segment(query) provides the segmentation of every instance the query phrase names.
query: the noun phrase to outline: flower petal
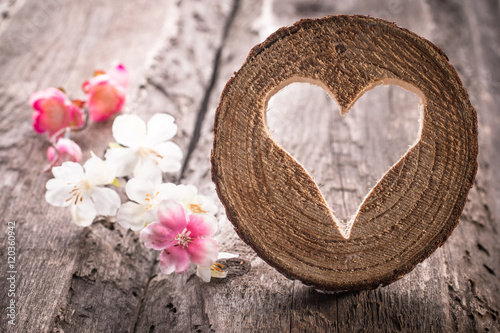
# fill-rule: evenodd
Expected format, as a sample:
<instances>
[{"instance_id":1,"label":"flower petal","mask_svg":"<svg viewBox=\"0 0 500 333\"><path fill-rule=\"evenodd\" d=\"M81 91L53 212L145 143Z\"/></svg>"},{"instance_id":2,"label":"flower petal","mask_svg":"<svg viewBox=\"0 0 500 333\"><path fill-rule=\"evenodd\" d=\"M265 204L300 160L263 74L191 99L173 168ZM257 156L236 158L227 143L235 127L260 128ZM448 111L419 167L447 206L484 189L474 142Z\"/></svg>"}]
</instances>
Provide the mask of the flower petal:
<instances>
[{"instance_id":1,"label":"flower petal","mask_svg":"<svg viewBox=\"0 0 500 333\"><path fill-rule=\"evenodd\" d=\"M217 259L227 259L236 258L240 256L238 254L234 254L225 252L219 252L218 255Z\"/></svg>"},{"instance_id":2,"label":"flower petal","mask_svg":"<svg viewBox=\"0 0 500 333\"><path fill-rule=\"evenodd\" d=\"M70 205L73 201L67 200L71 197L70 192L74 187L63 180L56 178L54 178L47 181L46 186L47 191L45 194L45 198L47 202L51 205L58 207L65 207Z\"/></svg>"},{"instance_id":3,"label":"flower petal","mask_svg":"<svg viewBox=\"0 0 500 333\"><path fill-rule=\"evenodd\" d=\"M192 214L188 216L189 220L187 226L188 230L191 231L190 236L195 238L202 237L209 237L214 234L216 230L216 226L208 221L203 217L199 215Z\"/></svg>"},{"instance_id":4,"label":"flower petal","mask_svg":"<svg viewBox=\"0 0 500 333\"><path fill-rule=\"evenodd\" d=\"M43 112L42 112L35 110L32 115L32 124L33 128L36 132L40 134L44 133L48 129L45 125L41 120L42 115L43 117Z\"/></svg>"},{"instance_id":5,"label":"flower petal","mask_svg":"<svg viewBox=\"0 0 500 333\"><path fill-rule=\"evenodd\" d=\"M123 64L119 63L114 63L113 66L107 73L113 82L119 85L124 88L127 88L129 81L129 74L127 70Z\"/></svg>"},{"instance_id":6,"label":"flower petal","mask_svg":"<svg viewBox=\"0 0 500 333\"><path fill-rule=\"evenodd\" d=\"M99 185L103 185L112 183L116 176L116 168L112 164L105 161L96 156L94 156L85 162L84 167L86 174L87 179L91 186Z\"/></svg>"},{"instance_id":7,"label":"flower petal","mask_svg":"<svg viewBox=\"0 0 500 333\"><path fill-rule=\"evenodd\" d=\"M64 138L60 138L57 143L56 146L59 152L62 156L60 156L60 159L64 158L64 154L65 155L68 155L67 158L71 158L73 162L79 162L81 159L82 155L82 151L79 145L77 144L72 140Z\"/></svg>"},{"instance_id":8,"label":"flower petal","mask_svg":"<svg viewBox=\"0 0 500 333\"><path fill-rule=\"evenodd\" d=\"M121 203L119 195L113 190L108 188L103 188L95 187L90 189L88 194L91 198L94 204L97 214L106 216L110 216L115 215Z\"/></svg>"},{"instance_id":9,"label":"flower petal","mask_svg":"<svg viewBox=\"0 0 500 333\"><path fill-rule=\"evenodd\" d=\"M166 141L174 137L177 132L178 127L175 123L175 119L170 115L163 113L159 113L150 118L147 124L147 146L154 146Z\"/></svg>"},{"instance_id":10,"label":"flower petal","mask_svg":"<svg viewBox=\"0 0 500 333\"><path fill-rule=\"evenodd\" d=\"M153 222L146 227L141 231L140 238L144 243L146 248L151 248L157 250L161 250L171 248L173 245L172 239L174 239L177 234L176 232L173 232L158 222Z\"/></svg>"},{"instance_id":11,"label":"flower petal","mask_svg":"<svg viewBox=\"0 0 500 333\"><path fill-rule=\"evenodd\" d=\"M165 142L155 146L153 148L158 154L163 157L157 161L160 169L164 172L175 172L181 169L181 163L183 156L182 150L178 145L174 143L169 141L170 142Z\"/></svg>"},{"instance_id":12,"label":"flower petal","mask_svg":"<svg viewBox=\"0 0 500 333\"><path fill-rule=\"evenodd\" d=\"M52 168L52 172L55 178L57 178L67 182L77 182L85 178L85 173L83 168L81 164L73 162L67 161L69 162L64 162L61 166Z\"/></svg>"},{"instance_id":13,"label":"flower petal","mask_svg":"<svg viewBox=\"0 0 500 333\"><path fill-rule=\"evenodd\" d=\"M185 186L184 195L182 199L182 203L184 207L192 212L192 213L205 216L210 215L215 215L218 209L211 198L202 195L198 195L197 192L198 192L196 187L192 185Z\"/></svg>"},{"instance_id":14,"label":"flower petal","mask_svg":"<svg viewBox=\"0 0 500 333\"><path fill-rule=\"evenodd\" d=\"M33 127L38 133L42 133L48 130L49 136L55 135L54 134L69 125L72 115L70 109L62 105L57 104L50 101L46 101L43 106L45 112L41 113L37 113L33 118Z\"/></svg>"},{"instance_id":15,"label":"flower petal","mask_svg":"<svg viewBox=\"0 0 500 333\"><path fill-rule=\"evenodd\" d=\"M204 282L210 282L211 278L211 267L209 266L197 266L197 270L196 275L201 278Z\"/></svg>"},{"instance_id":16,"label":"flower petal","mask_svg":"<svg viewBox=\"0 0 500 333\"><path fill-rule=\"evenodd\" d=\"M175 185L175 188L170 188L169 191L170 197L174 200L179 202L183 204L183 199L185 196L186 189L186 185L180 184L179 185Z\"/></svg>"},{"instance_id":17,"label":"flower petal","mask_svg":"<svg viewBox=\"0 0 500 333\"><path fill-rule=\"evenodd\" d=\"M183 185L184 187L184 191L183 202L190 202L194 199L198 192L197 188L193 185Z\"/></svg>"},{"instance_id":18,"label":"flower petal","mask_svg":"<svg viewBox=\"0 0 500 333\"><path fill-rule=\"evenodd\" d=\"M137 178L147 179L151 181L154 185L162 182L162 175L161 171L156 163L152 159L146 158L139 158L138 162L135 167L133 172L133 176Z\"/></svg>"},{"instance_id":19,"label":"flower petal","mask_svg":"<svg viewBox=\"0 0 500 333\"><path fill-rule=\"evenodd\" d=\"M54 165L61 165L62 163L67 161L78 162L82 159L82 153L81 149L78 144L73 141L69 139L64 138L60 138L56 143L56 147L50 146L47 151L47 155L48 159L51 163L54 162ZM57 161L54 161L56 159L57 157Z\"/></svg>"},{"instance_id":20,"label":"flower petal","mask_svg":"<svg viewBox=\"0 0 500 333\"><path fill-rule=\"evenodd\" d=\"M162 183L164 184L157 185L156 189L155 189L158 194L157 200L159 201L171 199L172 200L179 202L176 189L177 187L175 184L171 183Z\"/></svg>"},{"instance_id":21,"label":"flower petal","mask_svg":"<svg viewBox=\"0 0 500 333\"><path fill-rule=\"evenodd\" d=\"M135 115L121 115L116 117L113 123L112 129L113 135L116 141L120 144L129 147L136 147L141 146L145 143L146 139L146 125L142 119Z\"/></svg>"},{"instance_id":22,"label":"flower petal","mask_svg":"<svg viewBox=\"0 0 500 333\"><path fill-rule=\"evenodd\" d=\"M146 210L144 206L138 204L133 202L127 202L120 207L117 214L117 222L125 228L129 228L135 231L143 229L146 225L155 221L156 216L150 213L150 211Z\"/></svg>"},{"instance_id":23,"label":"flower petal","mask_svg":"<svg viewBox=\"0 0 500 333\"><path fill-rule=\"evenodd\" d=\"M71 205L71 213L73 222L78 225L82 227L90 226L94 220L97 214L94 206L91 200L88 196L84 196L81 201L79 201L76 205L74 204Z\"/></svg>"},{"instance_id":24,"label":"flower petal","mask_svg":"<svg viewBox=\"0 0 500 333\"><path fill-rule=\"evenodd\" d=\"M210 197L199 195L198 195L193 199L193 204L201 208L202 214L216 215L218 208Z\"/></svg>"},{"instance_id":25,"label":"flower petal","mask_svg":"<svg viewBox=\"0 0 500 333\"><path fill-rule=\"evenodd\" d=\"M126 187L126 193L129 199L138 203L142 205L146 204L147 200L146 201L147 196L152 197L150 196L154 195L155 187L153 183L147 179L139 178L132 178L127 182Z\"/></svg>"},{"instance_id":26,"label":"flower petal","mask_svg":"<svg viewBox=\"0 0 500 333\"><path fill-rule=\"evenodd\" d=\"M103 72L100 73L102 74L97 74L87 81L85 81L82 85L82 89L85 93L86 94L90 94L94 88L95 89L98 85L105 84L109 84L110 80L109 76Z\"/></svg>"},{"instance_id":27,"label":"flower petal","mask_svg":"<svg viewBox=\"0 0 500 333\"><path fill-rule=\"evenodd\" d=\"M160 262L159 266L161 271L166 274L169 274L175 271L177 273L184 273L188 269L190 262L187 254L185 250L180 247L173 247L168 250L162 251L160 258Z\"/></svg>"},{"instance_id":28,"label":"flower petal","mask_svg":"<svg viewBox=\"0 0 500 333\"><path fill-rule=\"evenodd\" d=\"M120 112L125 102L126 92L120 87L104 82L93 88L88 96L87 105L89 111L89 115L92 120L96 122L107 120L115 113Z\"/></svg>"},{"instance_id":29,"label":"flower petal","mask_svg":"<svg viewBox=\"0 0 500 333\"><path fill-rule=\"evenodd\" d=\"M52 163L57 157L58 159L58 154L56 150L53 146L50 146L47 151L47 157L49 161L50 162ZM57 165L59 164L55 164L53 165Z\"/></svg>"},{"instance_id":30,"label":"flower petal","mask_svg":"<svg viewBox=\"0 0 500 333\"><path fill-rule=\"evenodd\" d=\"M51 99L63 104L68 100L66 94L59 89L51 87L41 91L38 91L32 94L29 99L29 102L33 108L37 109L37 103L44 99Z\"/></svg>"},{"instance_id":31,"label":"flower petal","mask_svg":"<svg viewBox=\"0 0 500 333\"><path fill-rule=\"evenodd\" d=\"M203 238L196 238L187 248L186 250L188 254L191 261L196 264L202 266L211 266L217 260L218 250L217 242L213 239L209 238L201 239Z\"/></svg>"},{"instance_id":32,"label":"flower petal","mask_svg":"<svg viewBox=\"0 0 500 333\"><path fill-rule=\"evenodd\" d=\"M163 226L174 233L174 237L179 233L187 226L187 222L185 214L184 209L181 204L178 203L171 200L164 200L159 203L157 212L158 220Z\"/></svg>"},{"instance_id":33,"label":"flower petal","mask_svg":"<svg viewBox=\"0 0 500 333\"><path fill-rule=\"evenodd\" d=\"M112 148L107 150L105 154L105 159L110 163L116 168L116 177L122 177L132 175L133 172L139 160L139 156L137 154L133 149L124 147L120 147L116 148Z\"/></svg>"},{"instance_id":34,"label":"flower petal","mask_svg":"<svg viewBox=\"0 0 500 333\"><path fill-rule=\"evenodd\" d=\"M74 100L73 102L72 100L73 115L72 119L70 121L69 126L80 127L84 125L84 116L82 112L80 107L75 103L79 102L84 103L84 102L76 100Z\"/></svg>"}]
</instances>

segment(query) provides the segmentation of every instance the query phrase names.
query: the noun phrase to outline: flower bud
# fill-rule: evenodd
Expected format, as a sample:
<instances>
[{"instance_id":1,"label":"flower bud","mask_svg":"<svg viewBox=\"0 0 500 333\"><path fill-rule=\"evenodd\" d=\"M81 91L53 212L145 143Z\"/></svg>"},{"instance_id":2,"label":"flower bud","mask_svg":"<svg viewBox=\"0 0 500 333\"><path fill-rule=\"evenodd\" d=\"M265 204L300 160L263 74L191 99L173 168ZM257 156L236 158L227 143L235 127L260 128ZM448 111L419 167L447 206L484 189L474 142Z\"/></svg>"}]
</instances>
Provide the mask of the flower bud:
<instances>
[{"instance_id":1,"label":"flower bud","mask_svg":"<svg viewBox=\"0 0 500 333\"><path fill-rule=\"evenodd\" d=\"M47 151L47 156L50 162L54 166L60 166L62 163L67 161L78 162L82 159L82 153L81 149L78 144L73 141L69 139L64 138L60 138L57 142L55 148L54 146L50 146Z\"/></svg>"},{"instance_id":2,"label":"flower bud","mask_svg":"<svg viewBox=\"0 0 500 333\"><path fill-rule=\"evenodd\" d=\"M43 133L47 132L49 136L51 136L64 128L72 126L79 126L83 125L83 117L80 107L77 103L73 103L62 90L55 88L47 88L47 89L33 93L30 97L29 102L34 109L32 117L33 125L34 130L39 133Z\"/></svg>"},{"instance_id":3,"label":"flower bud","mask_svg":"<svg viewBox=\"0 0 500 333\"><path fill-rule=\"evenodd\" d=\"M129 77L127 69L121 64L118 64L105 73L101 71L96 71L95 76L91 79L83 83L82 88L87 95L87 105L90 118L96 122L107 120L114 114L120 112L125 102L126 93Z\"/></svg>"}]
</instances>

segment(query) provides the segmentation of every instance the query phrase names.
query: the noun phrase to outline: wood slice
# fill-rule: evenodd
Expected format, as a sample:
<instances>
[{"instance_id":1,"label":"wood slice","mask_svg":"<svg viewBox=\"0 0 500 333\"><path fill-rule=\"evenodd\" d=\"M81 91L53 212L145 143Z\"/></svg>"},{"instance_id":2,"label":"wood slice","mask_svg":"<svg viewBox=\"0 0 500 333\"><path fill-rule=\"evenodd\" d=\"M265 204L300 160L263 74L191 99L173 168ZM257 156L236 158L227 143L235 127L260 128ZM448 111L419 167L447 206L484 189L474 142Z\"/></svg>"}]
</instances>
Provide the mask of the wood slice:
<instances>
[{"instance_id":1,"label":"wood slice","mask_svg":"<svg viewBox=\"0 0 500 333\"><path fill-rule=\"evenodd\" d=\"M300 280L319 289L338 291L370 289L391 283L410 271L446 241L457 224L476 174L478 149L476 113L456 72L442 51L430 42L387 21L361 16L332 16L321 19L304 20L275 32L264 42L254 47L242 67L228 82L222 94L216 115L212 156L212 177L228 216L240 237L254 249L259 256L287 277ZM379 84L395 84L414 92L421 98L421 129L418 141L382 178L368 194L353 218L345 223L337 219L326 203L318 187L304 168L271 138L266 122L267 103L272 96L286 85L301 81L321 86L337 101L344 116L363 93Z\"/></svg>"}]
</instances>

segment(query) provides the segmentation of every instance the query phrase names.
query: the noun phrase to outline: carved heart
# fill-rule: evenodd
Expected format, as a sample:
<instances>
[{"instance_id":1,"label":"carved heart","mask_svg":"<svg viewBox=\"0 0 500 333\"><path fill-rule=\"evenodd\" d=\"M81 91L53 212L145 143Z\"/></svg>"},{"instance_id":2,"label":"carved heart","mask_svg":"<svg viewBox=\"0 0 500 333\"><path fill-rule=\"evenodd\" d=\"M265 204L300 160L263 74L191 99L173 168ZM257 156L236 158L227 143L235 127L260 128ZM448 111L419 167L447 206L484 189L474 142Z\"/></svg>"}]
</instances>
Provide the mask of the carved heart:
<instances>
[{"instance_id":1,"label":"carved heart","mask_svg":"<svg viewBox=\"0 0 500 333\"><path fill-rule=\"evenodd\" d=\"M229 219L242 239L254 249L259 256L286 276L325 290L362 290L388 284L403 276L443 244L457 224L477 169L477 121L475 112L456 72L440 49L414 34L385 21L361 16L333 16L322 19L301 21L290 27L280 29L261 44L254 47L240 70L226 85L217 110L212 157L212 177ZM419 140L384 176L368 194L348 228L336 228L339 223L328 207L318 187L301 165L270 138L265 121L266 105L272 95L288 84L300 81L314 83L324 88L339 104L344 115L364 92L380 84L396 84L416 93L423 102L422 130Z\"/></svg>"},{"instance_id":2,"label":"carved heart","mask_svg":"<svg viewBox=\"0 0 500 333\"><path fill-rule=\"evenodd\" d=\"M353 106L346 117L340 117L340 108L325 92L321 87L307 83L292 83L270 98L266 111L266 121L271 137L303 166L318 186L329 207L343 228L345 224L351 222L367 193L391 166L395 164L420 137L421 100L413 93L395 85L378 86L362 95Z\"/></svg>"}]
</instances>

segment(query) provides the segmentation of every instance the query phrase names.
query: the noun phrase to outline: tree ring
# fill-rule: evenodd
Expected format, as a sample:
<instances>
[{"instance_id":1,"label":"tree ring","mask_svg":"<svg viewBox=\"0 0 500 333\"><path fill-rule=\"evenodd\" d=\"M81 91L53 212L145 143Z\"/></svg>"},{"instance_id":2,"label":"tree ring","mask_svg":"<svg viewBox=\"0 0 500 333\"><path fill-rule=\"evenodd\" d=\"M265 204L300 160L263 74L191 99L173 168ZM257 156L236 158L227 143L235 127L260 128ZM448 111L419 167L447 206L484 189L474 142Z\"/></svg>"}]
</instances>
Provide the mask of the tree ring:
<instances>
[{"instance_id":1,"label":"tree ring","mask_svg":"<svg viewBox=\"0 0 500 333\"><path fill-rule=\"evenodd\" d=\"M477 170L477 122L476 113L456 72L443 52L430 42L387 21L361 16L331 16L322 19L302 20L292 26L281 29L253 48L241 68L226 84L216 114L212 158L212 177L229 219L240 237L255 250L260 257L288 277L325 290L362 290L388 284L402 277L444 243L458 223ZM422 131L417 143L391 168L368 194L353 219L352 229L340 230L318 187L302 166L285 151L270 137L265 121L266 106L270 97L285 85L299 80L321 85L339 104L343 115L364 92L380 84L397 84L418 94L422 99Z\"/></svg>"}]
</instances>

